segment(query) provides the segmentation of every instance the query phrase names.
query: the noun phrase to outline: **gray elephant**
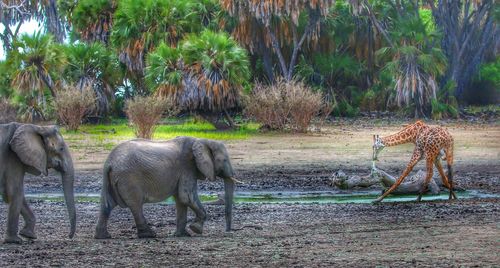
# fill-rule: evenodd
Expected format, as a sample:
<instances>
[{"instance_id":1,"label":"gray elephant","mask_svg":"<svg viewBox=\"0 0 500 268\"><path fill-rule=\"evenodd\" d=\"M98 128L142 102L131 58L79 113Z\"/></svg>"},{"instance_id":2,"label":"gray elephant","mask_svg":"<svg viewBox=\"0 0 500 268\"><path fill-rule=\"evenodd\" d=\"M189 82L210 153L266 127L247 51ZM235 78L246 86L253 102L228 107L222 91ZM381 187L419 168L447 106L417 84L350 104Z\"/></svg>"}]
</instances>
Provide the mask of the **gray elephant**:
<instances>
[{"instance_id":1,"label":"gray elephant","mask_svg":"<svg viewBox=\"0 0 500 268\"><path fill-rule=\"evenodd\" d=\"M73 185L74 181L74 169L71 154L56 126L40 126L28 124L10 123L8 124L0 124L0 192L4 201L9 204L5 243L21 243L22 241L18 234L19 215L23 216L25 225L19 234L27 238L37 239L34 231L35 223L35 217L25 198L24 191L24 176L26 172L34 175L47 174L50 167L61 173L63 189L70 222L70 238L74 237L76 222L76 216Z\"/></svg>"},{"instance_id":2,"label":"gray elephant","mask_svg":"<svg viewBox=\"0 0 500 268\"><path fill-rule=\"evenodd\" d=\"M115 147L108 157L104 165L103 176L103 185L101 195L101 205L98 222L96 228L95 238L102 239L111 237L107 229L107 224L111 211L115 206L128 207L131 211L135 220L139 238L155 237L155 233L148 225L143 213L143 204L163 201L171 196L175 197L177 216L177 225L176 236L189 236L185 229L187 221L187 207L191 208L196 213L196 220L189 226L192 231L199 234L203 233L203 225L206 218L206 213L199 199L197 191L197 180L207 178L214 181L217 176L223 178L225 187L225 205L226 231L231 231L233 197L235 185L234 172L225 146L220 142L204 139L199 139L188 137L178 137L167 141L154 141L138 139L125 142Z\"/></svg>"}]
</instances>

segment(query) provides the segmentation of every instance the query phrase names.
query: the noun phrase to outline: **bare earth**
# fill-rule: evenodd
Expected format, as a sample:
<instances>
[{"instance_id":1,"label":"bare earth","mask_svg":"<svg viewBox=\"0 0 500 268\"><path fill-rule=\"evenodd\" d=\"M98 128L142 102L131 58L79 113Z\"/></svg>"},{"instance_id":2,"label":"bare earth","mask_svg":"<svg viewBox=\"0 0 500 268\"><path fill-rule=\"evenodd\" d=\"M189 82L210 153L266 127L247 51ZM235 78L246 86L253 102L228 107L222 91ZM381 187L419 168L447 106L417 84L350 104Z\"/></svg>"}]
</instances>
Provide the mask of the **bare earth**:
<instances>
[{"instance_id":1,"label":"bare earth","mask_svg":"<svg viewBox=\"0 0 500 268\"><path fill-rule=\"evenodd\" d=\"M128 210L119 208L113 212L110 223L110 230L113 240L93 240L98 204L89 202L77 203L78 225L76 238L67 239L69 225L63 202L29 201L37 218L37 240L25 242L22 246L0 244L0 266L87 266L179 266L256 267L283 266L287 267L342 266L417 266L421 267L474 266L497 266L500 262L500 198L483 199L413 203L355 204L236 204L234 211L235 228L250 223L263 229L248 228L230 233L224 232L223 206L205 205L209 216L203 235L189 238L175 238L175 206L163 204L152 204L145 207L146 217L159 236L155 239L137 239L133 219ZM371 134L385 135L400 130L401 124L359 120L329 125L320 134L267 134L243 141L231 141L226 143L241 180L245 182L236 191L284 191L331 190L328 177L336 170L342 169L349 173L363 175L369 172L371 151ZM455 181L463 187L500 194L500 128L498 124L466 124L462 122L447 125L455 140ZM100 191L101 165L108 152L83 149L73 150L77 171L76 191L80 193ZM413 150L411 145L384 149L379 166L395 175L403 170ZM29 177L26 181L26 191L31 193L60 192L59 178L53 174L44 178ZM200 190L207 192L221 192L222 182L200 182ZM0 203L0 239L5 231L7 205ZM416 169L424 168L421 163Z\"/></svg>"}]
</instances>

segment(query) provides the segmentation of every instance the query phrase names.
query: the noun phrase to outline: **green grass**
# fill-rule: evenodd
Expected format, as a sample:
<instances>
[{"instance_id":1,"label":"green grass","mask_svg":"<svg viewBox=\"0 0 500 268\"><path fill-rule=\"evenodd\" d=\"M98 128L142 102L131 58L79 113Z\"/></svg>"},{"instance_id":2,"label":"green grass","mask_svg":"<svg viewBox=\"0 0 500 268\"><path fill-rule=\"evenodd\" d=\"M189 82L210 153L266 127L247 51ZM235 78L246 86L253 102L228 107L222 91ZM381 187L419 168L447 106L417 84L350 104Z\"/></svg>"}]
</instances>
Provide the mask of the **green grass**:
<instances>
[{"instance_id":1,"label":"green grass","mask_svg":"<svg viewBox=\"0 0 500 268\"><path fill-rule=\"evenodd\" d=\"M469 113L476 115L487 112L498 114L496 113L500 113L500 105L495 105L491 104L493 105L479 106L475 106L473 105L465 107L464 110Z\"/></svg>"},{"instance_id":2,"label":"green grass","mask_svg":"<svg viewBox=\"0 0 500 268\"><path fill-rule=\"evenodd\" d=\"M62 128L61 132L65 139L73 149L103 148L107 150L111 149L118 143L122 141L135 138L134 128L128 125L126 120L117 120L110 124L88 125L82 125L77 132L69 131ZM258 133L258 129L259 125L255 123L246 123L241 125L239 129L234 130L220 131L216 130L211 124L202 122L195 122L191 120L183 123L171 123L158 125L153 135L153 139L158 140L165 140L174 138L178 136L189 136L199 138L204 138L218 140L229 140L246 139Z\"/></svg>"}]
</instances>

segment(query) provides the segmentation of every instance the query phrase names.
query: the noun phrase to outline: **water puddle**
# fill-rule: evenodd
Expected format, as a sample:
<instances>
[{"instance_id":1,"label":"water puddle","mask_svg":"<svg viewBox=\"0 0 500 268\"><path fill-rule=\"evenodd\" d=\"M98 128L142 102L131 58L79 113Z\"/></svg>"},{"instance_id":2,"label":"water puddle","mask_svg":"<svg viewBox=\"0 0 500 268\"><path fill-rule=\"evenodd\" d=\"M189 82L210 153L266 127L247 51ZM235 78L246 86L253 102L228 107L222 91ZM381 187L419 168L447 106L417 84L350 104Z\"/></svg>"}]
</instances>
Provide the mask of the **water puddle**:
<instances>
[{"instance_id":1,"label":"water puddle","mask_svg":"<svg viewBox=\"0 0 500 268\"><path fill-rule=\"evenodd\" d=\"M298 192L291 191L279 192L274 191L270 192L258 191L260 192L236 192L234 199L236 203L246 203L295 204L324 203L322 204L363 203L370 203L380 195L380 191L359 191L352 193L341 193L333 191L320 191ZM500 198L499 194L486 193L474 190L456 192L458 199L496 198ZM62 193L47 193L45 194L26 194L26 197L33 200L64 201ZM98 203L100 199L100 194L96 193L82 193L74 195L77 202L93 202ZM383 202L406 202L415 201L417 195L392 195L385 198ZM448 192L443 192L437 195L424 195L423 200L448 200ZM202 202L209 202L218 200L218 195L210 193L201 193L200 198ZM163 203L170 204L174 204L174 198L169 198Z\"/></svg>"}]
</instances>

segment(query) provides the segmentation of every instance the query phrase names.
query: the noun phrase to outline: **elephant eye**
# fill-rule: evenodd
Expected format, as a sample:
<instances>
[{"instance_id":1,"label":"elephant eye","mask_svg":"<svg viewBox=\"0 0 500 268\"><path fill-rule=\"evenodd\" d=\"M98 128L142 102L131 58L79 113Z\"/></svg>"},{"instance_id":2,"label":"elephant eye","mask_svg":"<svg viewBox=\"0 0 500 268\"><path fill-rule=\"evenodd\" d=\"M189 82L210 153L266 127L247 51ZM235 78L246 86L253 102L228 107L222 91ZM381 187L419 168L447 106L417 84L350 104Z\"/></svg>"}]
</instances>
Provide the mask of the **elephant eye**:
<instances>
[{"instance_id":1,"label":"elephant eye","mask_svg":"<svg viewBox=\"0 0 500 268\"><path fill-rule=\"evenodd\" d=\"M60 151L64 151L64 147L62 147L61 146Z\"/></svg>"}]
</instances>

